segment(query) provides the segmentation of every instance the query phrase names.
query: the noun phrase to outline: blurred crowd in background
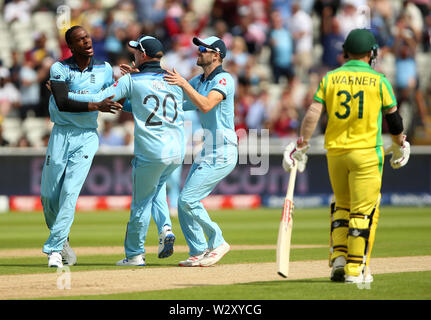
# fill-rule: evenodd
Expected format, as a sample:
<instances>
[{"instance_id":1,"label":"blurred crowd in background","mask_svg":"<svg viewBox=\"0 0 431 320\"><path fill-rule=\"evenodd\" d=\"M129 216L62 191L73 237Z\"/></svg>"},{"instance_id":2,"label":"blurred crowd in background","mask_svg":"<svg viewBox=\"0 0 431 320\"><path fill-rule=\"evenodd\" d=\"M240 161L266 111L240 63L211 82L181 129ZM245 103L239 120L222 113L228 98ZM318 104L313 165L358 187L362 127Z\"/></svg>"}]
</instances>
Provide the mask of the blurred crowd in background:
<instances>
[{"instance_id":1,"label":"blurred crowd in background","mask_svg":"<svg viewBox=\"0 0 431 320\"><path fill-rule=\"evenodd\" d=\"M121 76L118 65L131 62L131 55L126 43L143 34L157 36L167 49L161 65L168 69L174 68L188 79L202 71L196 64L196 49L191 38L215 35L223 39L229 50L222 67L233 75L237 82L235 114L235 126L240 140L251 129L267 129L274 139L295 139L300 122L313 97L322 76L328 71L344 64L342 45L348 32L355 28L371 28L379 44L379 57L374 69L385 74L392 84L404 119L409 139L415 144L431 144L431 42L431 0L253 0L72 0L68 1L44 0L3 0L0 21L0 146L38 147L46 145L52 125L49 120L48 103L50 94L45 85L53 62L70 57L71 53L64 40L64 33L71 25L80 25L86 28L92 36L95 58L109 62L113 66L116 79ZM100 145L113 146L131 145L133 141L133 118L130 114L123 112L117 115L99 116ZM316 130L316 135L322 135L326 120L322 118L320 130Z\"/></svg>"}]
</instances>

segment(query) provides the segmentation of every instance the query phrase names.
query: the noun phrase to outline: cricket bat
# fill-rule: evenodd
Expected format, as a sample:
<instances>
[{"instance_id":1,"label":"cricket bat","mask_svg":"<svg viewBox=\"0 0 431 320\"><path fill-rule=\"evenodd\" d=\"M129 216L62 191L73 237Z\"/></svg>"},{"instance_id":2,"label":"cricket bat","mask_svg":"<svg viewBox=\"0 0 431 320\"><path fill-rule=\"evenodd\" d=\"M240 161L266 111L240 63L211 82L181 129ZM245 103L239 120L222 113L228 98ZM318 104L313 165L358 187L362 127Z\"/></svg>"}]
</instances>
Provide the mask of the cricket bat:
<instances>
[{"instance_id":1,"label":"cricket bat","mask_svg":"<svg viewBox=\"0 0 431 320\"><path fill-rule=\"evenodd\" d=\"M277 247L277 262L278 274L286 279L288 277L290 256L291 238L293 222L293 196L294 192L297 169L297 165L296 162L291 170L285 199L279 229Z\"/></svg>"}]
</instances>

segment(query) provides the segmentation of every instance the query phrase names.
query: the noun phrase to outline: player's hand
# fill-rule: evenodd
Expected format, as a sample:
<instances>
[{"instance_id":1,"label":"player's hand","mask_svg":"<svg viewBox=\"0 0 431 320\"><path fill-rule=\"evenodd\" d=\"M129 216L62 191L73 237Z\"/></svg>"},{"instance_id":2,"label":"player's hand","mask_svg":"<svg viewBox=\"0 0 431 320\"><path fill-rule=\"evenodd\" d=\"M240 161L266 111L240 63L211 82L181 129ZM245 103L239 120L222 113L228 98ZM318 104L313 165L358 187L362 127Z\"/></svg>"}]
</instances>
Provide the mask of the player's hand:
<instances>
[{"instance_id":1,"label":"player's hand","mask_svg":"<svg viewBox=\"0 0 431 320\"><path fill-rule=\"evenodd\" d=\"M98 111L103 112L115 114L116 112L117 111L122 110L123 106L119 103L112 100L114 96L115 95L113 95L109 97L100 102L95 103Z\"/></svg>"},{"instance_id":2,"label":"player's hand","mask_svg":"<svg viewBox=\"0 0 431 320\"><path fill-rule=\"evenodd\" d=\"M126 64L120 64L120 71L122 75L126 75L124 74L135 72L139 72L139 70L136 66L134 61L133 61L131 66Z\"/></svg>"},{"instance_id":3,"label":"player's hand","mask_svg":"<svg viewBox=\"0 0 431 320\"><path fill-rule=\"evenodd\" d=\"M282 164L283 168L286 172L291 171L297 160L297 168L299 172L304 172L308 158L306 154L307 150L309 149L309 145L304 146L300 148L297 143L292 142L287 145L284 151Z\"/></svg>"},{"instance_id":4,"label":"player's hand","mask_svg":"<svg viewBox=\"0 0 431 320\"><path fill-rule=\"evenodd\" d=\"M185 87L184 86L187 82L175 69L174 67L172 71L166 70L166 71L168 74L164 76L165 81L166 81L171 85L177 85L181 87Z\"/></svg>"},{"instance_id":5,"label":"player's hand","mask_svg":"<svg viewBox=\"0 0 431 320\"><path fill-rule=\"evenodd\" d=\"M48 80L45 85L46 85L47 89L51 92L52 92L51 87L51 82L52 81Z\"/></svg>"},{"instance_id":6,"label":"player's hand","mask_svg":"<svg viewBox=\"0 0 431 320\"><path fill-rule=\"evenodd\" d=\"M403 143L401 146L398 144L394 142L385 150L385 154L389 154L392 153L392 156L390 160L390 163L393 169L398 169L406 165L409 159L410 153L410 145L408 141L406 141L406 137L404 134L403 139Z\"/></svg>"}]
</instances>

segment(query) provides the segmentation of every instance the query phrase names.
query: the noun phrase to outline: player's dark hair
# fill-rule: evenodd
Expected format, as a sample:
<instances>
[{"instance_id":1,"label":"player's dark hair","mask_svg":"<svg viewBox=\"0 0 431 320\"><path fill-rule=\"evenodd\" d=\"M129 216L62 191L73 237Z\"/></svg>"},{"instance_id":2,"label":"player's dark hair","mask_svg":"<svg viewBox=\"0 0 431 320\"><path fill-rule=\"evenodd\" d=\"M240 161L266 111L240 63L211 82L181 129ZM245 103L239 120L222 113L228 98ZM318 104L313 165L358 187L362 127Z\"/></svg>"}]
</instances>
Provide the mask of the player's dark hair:
<instances>
[{"instance_id":1,"label":"player's dark hair","mask_svg":"<svg viewBox=\"0 0 431 320\"><path fill-rule=\"evenodd\" d=\"M73 26L66 31L65 36L65 40L68 45L70 45L72 40L71 38L72 36L73 31L77 30L75 29L83 28L82 26L76 25L74 26Z\"/></svg>"}]
</instances>

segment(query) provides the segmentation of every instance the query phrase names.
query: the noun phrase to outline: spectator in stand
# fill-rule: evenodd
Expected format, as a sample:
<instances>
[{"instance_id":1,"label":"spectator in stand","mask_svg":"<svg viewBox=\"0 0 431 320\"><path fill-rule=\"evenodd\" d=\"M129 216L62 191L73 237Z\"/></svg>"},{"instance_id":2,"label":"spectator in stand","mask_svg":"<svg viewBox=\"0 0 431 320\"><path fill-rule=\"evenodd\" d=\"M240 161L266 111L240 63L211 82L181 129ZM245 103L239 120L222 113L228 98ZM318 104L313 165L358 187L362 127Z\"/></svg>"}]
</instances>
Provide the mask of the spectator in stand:
<instances>
[{"instance_id":1,"label":"spectator in stand","mask_svg":"<svg viewBox=\"0 0 431 320\"><path fill-rule=\"evenodd\" d=\"M428 120L427 109L420 86L416 58L418 47L418 41L415 35L415 31L408 23L409 19L406 15L401 15L397 22L394 41L393 50L396 60L395 64L396 68L396 86L395 84L398 104L400 107L404 101L415 101L417 106L422 126L429 126ZM413 134L413 126L408 124L406 125L407 133ZM402 113L402 107L400 109Z\"/></svg>"},{"instance_id":2,"label":"spectator in stand","mask_svg":"<svg viewBox=\"0 0 431 320\"><path fill-rule=\"evenodd\" d=\"M56 58L54 52L50 50L46 47L47 40L46 33L36 32L33 35L34 44L33 48L29 50L26 54L28 54L32 55L32 57L36 65L36 68L39 68L46 57L49 57L53 59Z\"/></svg>"},{"instance_id":3,"label":"spectator in stand","mask_svg":"<svg viewBox=\"0 0 431 320\"><path fill-rule=\"evenodd\" d=\"M313 32L313 25L311 16L302 10L298 1L295 1L292 5L292 17L289 22L289 29L294 39L295 55L294 61L295 69L295 75L305 82L307 81L308 73L312 65Z\"/></svg>"},{"instance_id":4,"label":"spectator in stand","mask_svg":"<svg viewBox=\"0 0 431 320\"><path fill-rule=\"evenodd\" d=\"M313 7L313 13L320 18L319 32L318 39L322 39L323 35L323 31L324 27L323 24L327 22L331 18L335 16L337 12L340 5L340 0L316 0Z\"/></svg>"},{"instance_id":5,"label":"spectator in stand","mask_svg":"<svg viewBox=\"0 0 431 320\"><path fill-rule=\"evenodd\" d=\"M39 110L40 96L40 84L37 71L35 70L36 64L31 54L26 54L25 56L24 63L20 71L20 83L21 105L19 112L21 119L25 119L28 112L32 112L34 117Z\"/></svg>"},{"instance_id":6,"label":"spectator in stand","mask_svg":"<svg viewBox=\"0 0 431 320\"><path fill-rule=\"evenodd\" d=\"M232 35L242 37L246 42L249 53L254 55L259 53L266 40L265 29L258 23L254 19L253 13L248 6L242 6L238 8L239 18L240 16L239 22L232 30Z\"/></svg>"},{"instance_id":7,"label":"spectator in stand","mask_svg":"<svg viewBox=\"0 0 431 320\"><path fill-rule=\"evenodd\" d=\"M12 117L20 105L20 94L18 90L10 80L10 73L8 69L4 67L0 66L0 117L3 118L12 115Z\"/></svg>"},{"instance_id":8,"label":"spectator in stand","mask_svg":"<svg viewBox=\"0 0 431 320\"><path fill-rule=\"evenodd\" d=\"M294 105L292 95L292 89L288 86L282 93L280 99L276 108L272 114L269 124L270 135L277 137L284 138L288 137L291 138L296 138L299 125L299 115Z\"/></svg>"},{"instance_id":9,"label":"spectator in stand","mask_svg":"<svg viewBox=\"0 0 431 320\"><path fill-rule=\"evenodd\" d=\"M226 61L230 61L232 60L239 68L243 68L245 67L247 63L249 58L249 54L247 50L247 46L243 38L236 36L234 37L233 37L231 49L228 52L225 59Z\"/></svg>"},{"instance_id":10,"label":"spectator in stand","mask_svg":"<svg viewBox=\"0 0 431 320\"><path fill-rule=\"evenodd\" d=\"M3 135L3 129L2 124L3 118L1 118L0 121L0 147L4 147L9 146L9 141L4 138Z\"/></svg>"},{"instance_id":11,"label":"spectator in stand","mask_svg":"<svg viewBox=\"0 0 431 320\"><path fill-rule=\"evenodd\" d=\"M272 28L269 35L269 46L271 50L271 65L274 81L277 85L279 83L280 77L284 76L290 82L295 75L293 63L293 56L294 52L293 41L291 34L287 28L283 24L283 20L280 11L273 11L271 15Z\"/></svg>"},{"instance_id":12,"label":"spectator in stand","mask_svg":"<svg viewBox=\"0 0 431 320\"><path fill-rule=\"evenodd\" d=\"M344 41L344 37L341 33L340 24L336 17L331 16L321 25L323 26L322 35L322 40L321 38L323 48L322 61L324 68L329 69L325 72L338 67L344 62L343 45Z\"/></svg>"},{"instance_id":13,"label":"spectator in stand","mask_svg":"<svg viewBox=\"0 0 431 320\"><path fill-rule=\"evenodd\" d=\"M270 7L271 12L276 11L278 11L280 13L283 20L284 21L288 21L288 19L290 19L292 14L291 12L291 8L292 0L273 0L271 4L271 9Z\"/></svg>"},{"instance_id":14,"label":"spectator in stand","mask_svg":"<svg viewBox=\"0 0 431 320\"><path fill-rule=\"evenodd\" d=\"M344 38L345 39L351 30L358 28L364 28L368 26L364 25L363 17L358 10L358 6L365 4L363 0L342 0L340 9L337 13L337 17L339 22L340 22L341 32Z\"/></svg>"},{"instance_id":15,"label":"spectator in stand","mask_svg":"<svg viewBox=\"0 0 431 320\"><path fill-rule=\"evenodd\" d=\"M20 85L21 105L19 109L19 114L21 119L25 119L29 112L32 116L41 117L45 117L49 114L47 106L43 105L41 91L45 86L46 80L49 75L49 70L53 62L52 58L48 57L44 59L38 68L32 54L26 54L25 57L24 64L20 71ZM45 94L44 96L50 96Z\"/></svg>"},{"instance_id":16,"label":"spectator in stand","mask_svg":"<svg viewBox=\"0 0 431 320\"><path fill-rule=\"evenodd\" d=\"M93 25L91 32L92 40L93 40L94 58L103 61L107 61L108 59L108 55L106 51L106 37L105 30L103 24L99 23Z\"/></svg>"},{"instance_id":17,"label":"spectator in stand","mask_svg":"<svg viewBox=\"0 0 431 320\"><path fill-rule=\"evenodd\" d=\"M106 34L105 47L108 57L108 61L111 63L115 62L123 53L124 55L123 48L124 48L123 43L127 43L126 42L127 35L125 30L126 24L120 21L117 21L114 16L114 10L112 9L107 12L106 20L104 21Z\"/></svg>"},{"instance_id":18,"label":"spectator in stand","mask_svg":"<svg viewBox=\"0 0 431 320\"><path fill-rule=\"evenodd\" d=\"M174 67L185 79L190 79L192 75L192 71L195 66L195 62L190 55L188 49L183 47L180 42L174 39L171 50L162 58L162 63L165 69L172 70Z\"/></svg>"},{"instance_id":19,"label":"spectator in stand","mask_svg":"<svg viewBox=\"0 0 431 320\"><path fill-rule=\"evenodd\" d=\"M180 22L183 17L185 13L184 8L180 2L175 0L166 0L165 5L166 11L163 23L168 37L172 38L181 33L181 29Z\"/></svg>"},{"instance_id":20,"label":"spectator in stand","mask_svg":"<svg viewBox=\"0 0 431 320\"><path fill-rule=\"evenodd\" d=\"M269 100L270 96L267 90L261 90L258 94L255 100L250 105L245 119L246 121L246 125L250 131L250 129L257 130L258 135L260 135L262 129L264 129L267 125L268 115L268 111L270 108L269 104Z\"/></svg>"},{"instance_id":21,"label":"spectator in stand","mask_svg":"<svg viewBox=\"0 0 431 320\"><path fill-rule=\"evenodd\" d=\"M215 36L216 36L224 41L228 50L231 50L233 41L233 37L231 33L229 32L228 25L225 20L219 19L214 22L214 28Z\"/></svg>"},{"instance_id":22,"label":"spectator in stand","mask_svg":"<svg viewBox=\"0 0 431 320\"><path fill-rule=\"evenodd\" d=\"M369 2L371 17L371 30L374 35L379 46L379 56L384 57L385 54L390 51L393 43L392 31L391 29L393 25L392 22L394 16L394 12L393 3L389 0L375 0Z\"/></svg>"},{"instance_id":23,"label":"spectator in stand","mask_svg":"<svg viewBox=\"0 0 431 320\"><path fill-rule=\"evenodd\" d=\"M31 23L31 14L34 7L38 4L39 0L13 0L5 4L4 9L4 18L5 22L9 24L18 21L22 23Z\"/></svg>"},{"instance_id":24,"label":"spectator in stand","mask_svg":"<svg viewBox=\"0 0 431 320\"><path fill-rule=\"evenodd\" d=\"M422 41L422 36L424 28L424 18L419 7L415 3L415 1L409 0L403 0L402 7L402 15L404 16L407 23L410 27L414 34L416 40L419 45Z\"/></svg>"},{"instance_id":25,"label":"spectator in stand","mask_svg":"<svg viewBox=\"0 0 431 320\"><path fill-rule=\"evenodd\" d=\"M125 144L124 137L112 130L114 125L114 121L105 119L103 123L104 123L102 131L99 135L99 145L102 146L108 146L113 147L124 146Z\"/></svg>"},{"instance_id":26,"label":"spectator in stand","mask_svg":"<svg viewBox=\"0 0 431 320\"><path fill-rule=\"evenodd\" d=\"M14 86L18 89L20 84L19 77L20 70L22 66L21 60L21 56L20 52L16 50L12 50L11 53L11 58L12 62L10 67L9 68L10 76L10 80Z\"/></svg>"},{"instance_id":27,"label":"spectator in stand","mask_svg":"<svg viewBox=\"0 0 431 320\"><path fill-rule=\"evenodd\" d=\"M233 28L234 26L238 25L239 21L238 8L238 0L214 0L212 9L211 13L211 17L215 20L221 20L225 21L229 29Z\"/></svg>"},{"instance_id":28,"label":"spectator in stand","mask_svg":"<svg viewBox=\"0 0 431 320\"><path fill-rule=\"evenodd\" d=\"M137 21L151 21L152 24L156 24L160 23L163 19L165 15L165 11L164 0L133 0L136 9L137 17Z\"/></svg>"}]
</instances>

